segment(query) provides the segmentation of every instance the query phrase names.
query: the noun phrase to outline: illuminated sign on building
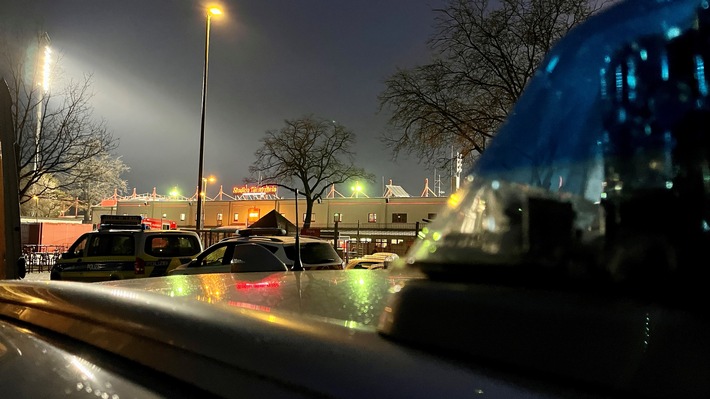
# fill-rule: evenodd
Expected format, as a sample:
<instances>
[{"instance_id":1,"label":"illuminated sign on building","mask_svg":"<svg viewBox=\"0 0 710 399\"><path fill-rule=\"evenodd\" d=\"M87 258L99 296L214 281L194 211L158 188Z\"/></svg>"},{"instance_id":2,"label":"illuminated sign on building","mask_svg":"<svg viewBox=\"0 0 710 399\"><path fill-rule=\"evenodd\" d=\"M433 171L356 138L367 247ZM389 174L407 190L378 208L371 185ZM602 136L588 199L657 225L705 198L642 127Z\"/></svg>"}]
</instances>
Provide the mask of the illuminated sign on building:
<instances>
[{"instance_id":1,"label":"illuminated sign on building","mask_svg":"<svg viewBox=\"0 0 710 399\"><path fill-rule=\"evenodd\" d=\"M255 186L250 187L246 185L244 186L237 186L233 187L232 193L238 195L254 193L274 195L277 193L277 186L273 185Z\"/></svg>"}]
</instances>

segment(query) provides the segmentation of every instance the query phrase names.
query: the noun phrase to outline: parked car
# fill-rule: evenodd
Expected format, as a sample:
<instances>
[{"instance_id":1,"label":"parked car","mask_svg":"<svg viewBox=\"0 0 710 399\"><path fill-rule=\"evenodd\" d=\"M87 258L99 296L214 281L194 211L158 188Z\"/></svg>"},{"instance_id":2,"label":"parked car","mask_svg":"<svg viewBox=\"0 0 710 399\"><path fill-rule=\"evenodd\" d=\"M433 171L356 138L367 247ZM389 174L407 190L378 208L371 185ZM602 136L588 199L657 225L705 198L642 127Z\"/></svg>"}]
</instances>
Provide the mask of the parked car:
<instances>
[{"instance_id":1,"label":"parked car","mask_svg":"<svg viewBox=\"0 0 710 399\"><path fill-rule=\"evenodd\" d=\"M400 258L398 254L387 252L376 252L372 254L365 255L362 257L349 260L345 267L346 270L357 269L366 269L370 270L379 269L386 269L393 262Z\"/></svg>"},{"instance_id":2,"label":"parked car","mask_svg":"<svg viewBox=\"0 0 710 399\"><path fill-rule=\"evenodd\" d=\"M355 273L339 270L183 275L84 284L63 281L33 282L10 280L0 281L0 355L3 371L0 386L4 397L221 397L434 398L710 398L710 349L705 252L710 240L710 188L707 183L710 148L706 123L710 114L710 74L705 73L710 33L710 9L703 0L654 1L634 0L614 4L571 32L550 51L507 120L468 175L461 189L402 258L388 270Z\"/></svg>"},{"instance_id":3,"label":"parked car","mask_svg":"<svg viewBox=\"0 0 710 399\"><path fill-rule=\"evenodd\" d=\"M264 246L253 243L238 242L234 240L224 240L209 247L188 263L182 265L168 272L168 275L220 273L256 271L285 271L289 270L283 260Z\"/></svg>"},{"instance_id":4,"label":"parked car","mask_svg":"<svg viewBox=\"0 0 710 399\"><path fill-rule=\"evenodd\" d=\"M102 221L97 230L83 234L63 253L51 268L50 275L51 280L68 280L88 282L162 276L166 275L167 271L189 261L203 249L199 236L194 231L176 230L155 230L147 229L140 215L102 215Z\"/></svg>"},{"instance_id":5,"label":"parked car","mask_svg":"<svg viewBox=\"0 0 710 399\"><path fill-rule=\"evenodd\" d=\"M290 270L293 268L296 257L296 237L286 235L286 230L270 228L246 228L238 231L238 235L228 237L209 247L189 262L170 270L169 275L182 274L221 273L234 271L233 260L239 258L239 246L248 245L257 245L266 249L272 254ZM314 237L299 236L301 262L305 270L338 270L343 268L343 262L330 242ZM281 267L275 265L264 268L268 269ZM249 269L259 268L255 266Z\"/></svg>"},{"instance_id":6,"label":"parked car","mask_svg":"<svg viewBox=\"0 0 710 399\"><path fill-rule=\"evenodd\" d=\"M364 270L385 269L384 261L378 259L362 258L355 258L348 261L344 269L347 270L366 269Z\"/></svg>"}]
</instances>

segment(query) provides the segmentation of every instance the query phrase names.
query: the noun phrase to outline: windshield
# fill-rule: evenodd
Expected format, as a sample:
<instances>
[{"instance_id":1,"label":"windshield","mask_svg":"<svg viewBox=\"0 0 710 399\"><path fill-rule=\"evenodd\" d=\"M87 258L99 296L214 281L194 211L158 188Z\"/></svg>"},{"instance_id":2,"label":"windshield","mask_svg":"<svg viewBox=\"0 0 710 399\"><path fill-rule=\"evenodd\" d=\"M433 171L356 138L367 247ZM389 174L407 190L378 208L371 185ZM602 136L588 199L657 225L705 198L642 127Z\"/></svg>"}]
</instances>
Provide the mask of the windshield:
<instances>
[{"instance_id":1,"label":"windshield","mask_svg":"<svg viewBox=\"0 0 710 399\"><path fill-rule=\"evenodd\" d=\"M462 188L451 197L442 214L423 230L408 256L407 261L435 271L472 269L468 266L537 265L551 266L565 265L565 272L570 273L570 264L590 263L589 257L600 257L591 268L610 260L615 250L609 238L620 239L631 229L647 231L649 236L663 236L673 229L693 235L702 223L686 214L676 217L669 210L685 208L682 197L691 197L686 188L707 181L708 173L694 172L683 151L704 143L701 139L682 142L686 131L698 110L698 104L705 104L705 77L686 83L687 77L705 71L699 54L706 47L694 38L703 25L697 14L699 2L687 0L670 2L633 1L617 5L615 9L593 18L570 34L546 57L507 120L471 171L465 176ZM663 212L673 221L656 224L645 221ZM676 243L661 237L660 242L672 246ZM697 174L697 181L689 182L688 174Z\"/></svg>"}]
</instances>

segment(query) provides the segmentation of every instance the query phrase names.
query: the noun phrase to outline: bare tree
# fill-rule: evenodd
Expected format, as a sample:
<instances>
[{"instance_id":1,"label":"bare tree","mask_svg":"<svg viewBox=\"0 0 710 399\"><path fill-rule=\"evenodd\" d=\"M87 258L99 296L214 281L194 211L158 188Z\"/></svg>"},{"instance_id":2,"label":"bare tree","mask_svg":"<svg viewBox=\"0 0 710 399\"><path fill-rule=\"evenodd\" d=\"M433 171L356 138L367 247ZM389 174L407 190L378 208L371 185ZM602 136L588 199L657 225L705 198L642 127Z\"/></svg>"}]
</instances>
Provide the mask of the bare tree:
<instances>
[{"instance_id":1,"label":"bare tree","mask_svg":"<svg viewBox=\"0 0 710 399\"><path fill-rule=\"evenodd\" d=\"M330 185L342 183L355 179L374 181L374 175L359 167L354 166L354 153L351 148L356 143L356 135L344 126L328 120L307 116L299 119L285 121L286 126L277 131L271 130L266 132L266 137L262 139L263 145L255 152L256 160L249 169L253 181L281 184L295 181L301 186L292 188L301 190L306 200L306 220L303 225L304 229L310 227L313 203L321 198Z\"/></svg>"},{"instance_id":2,"label":"bare tree","mask_svg":"<svg viewBox=\"0 0 710 399\"><path fill-rule=\"evenodd\" d=\"M379 96L380 110L390 110L389 130L382 135L382 140L392 151L395 158L402 152L417 156L424 163L437 167L445 167L453 160L451 148L461 152L465 164L471 164L485 149L487 144L503 122L542 60L554 43L571 29L602 8L608 1L570 0L504 0L493 2L486 0L452 0L445 9L435 9L436 33L429 42L433 55L433 63L409 69L400 69L386 81L386 88Z\"/></svg>"},{"instance_id":3,"label":"bare tree","mask_svg":"<svg viewBox=\"0 0 710 399\"><path fill-rule=\"evenodd\" d=\"M39 74L36 56L28 56L29 50L39 51L39 43L34 44L36 37L24 40L19 32L12 40L8 40L10 34L6 32L0 39L0 70L10 89L13 105L13 125L16 141L17 163L20 203L25 203L39 197L47 199L57 197L57 193L67 193L82 185L96 186L107 177L101 168L90 167L98 160L106 161L112 159L111 152L117 148L118 142L107 130L105 121L95 119L90 102L93 96L91 92L91 75L85 75L83 81L70 81L65 87L46 91L37 83ZM109 195L113 192L113 187L102 194ZM51 69L58 71L56 61ZM89 202L90 197L81 199Z\"/></svg>"},{"instance_id":4,"label":"bare tree","mask_svg":"<svg viewBox=\"0 0 710 399\"><path fill-rule=\"evenodd\" d=\"M91 206L99 202L115 191L120 194L125 193L128 189L128 185L127 181L121 178L121 174L128 171L130 168L124 164L120 158L104 153L91 158L79 164L76 168L85 170L76 170L77 174L91 176L91 180L82 180L78 182L70 188L69 194L76 198L81 198L84 209L84 222L91 222L90 212Z\"/></svg>"}]
</instances>

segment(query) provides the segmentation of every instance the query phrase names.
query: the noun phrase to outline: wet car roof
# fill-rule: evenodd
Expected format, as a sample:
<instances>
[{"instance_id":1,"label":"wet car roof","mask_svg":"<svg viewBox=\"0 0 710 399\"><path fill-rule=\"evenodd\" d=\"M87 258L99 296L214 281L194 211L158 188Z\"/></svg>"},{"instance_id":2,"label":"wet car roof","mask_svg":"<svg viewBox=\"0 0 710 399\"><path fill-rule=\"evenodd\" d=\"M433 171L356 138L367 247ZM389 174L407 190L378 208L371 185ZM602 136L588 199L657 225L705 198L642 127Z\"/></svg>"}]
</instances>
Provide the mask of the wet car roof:
<instances>
[{"instance_id":1,"label":"wet car roof","mask_svg":"<svg viewBox=\"0 0 710 399\"><path fill-rule=\"evenodd\" d=\"M346 272L342 271L282 272L280 276L223 274L160 277L140 280L89 284L63 281L36 282L0 280L0 315L21 320L27 327L51 330L55 338L63 336L120 357L121 361L136 362L197 389L222 397L331 397L360 398L372 395L409 398L460 397L486 393L488 397L567 397L559 387L546 387L531 379L516 377L516 384L506 384L510 376L456 361L388 340L377 332L374 324L381 307L387 307L381 288L396 292L410 278L383 271ZM36 390L42 387L11 386L15 389ZM0 345L5 338L0 330Z\"/></svg>"},{"instance_id":2,"label":"wet car roof","mask_svg":"<svg viewBox=\"0 0 710 399\"><path fill-rule=\"evenodd\" d=\"M195 300L234 309L256 309L266 311L285 311L334 321L338 324L365 326L373 326L382 312L390 294L398 292L408 279L424 277L415 271L405 271L398 273L391 273L383 270L376 273L343 273L339 271L318 270L320 271L288 272L227 273L203 274L192 277L185 275L170 276L166 279L151 279L102 282L97 284L126 288L135 288L176 298Z\"/></svg>"}]
</instances>

